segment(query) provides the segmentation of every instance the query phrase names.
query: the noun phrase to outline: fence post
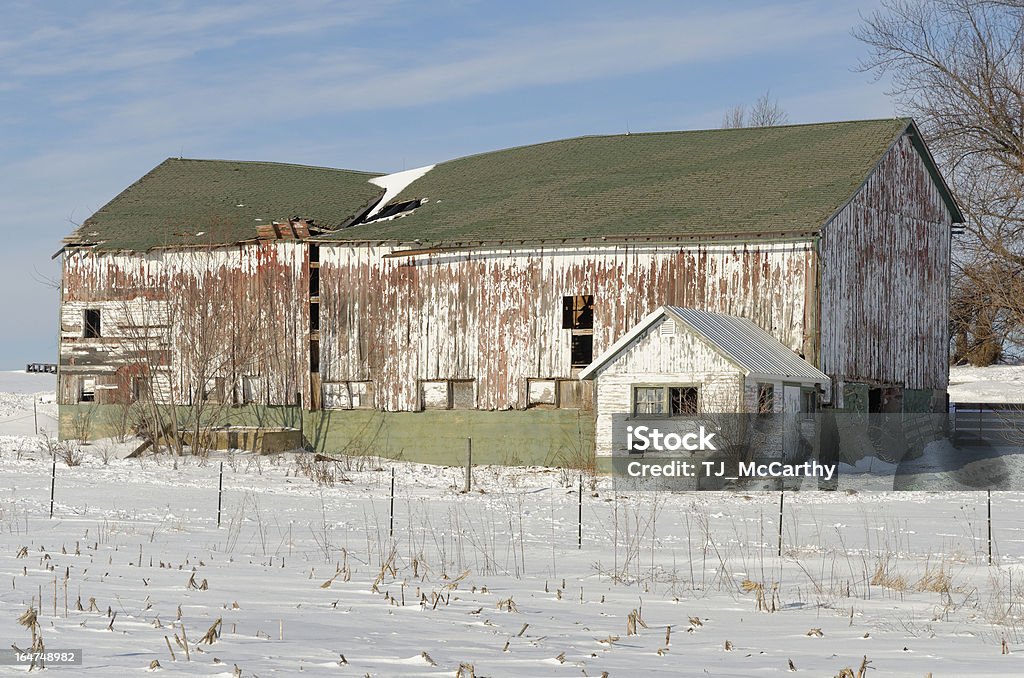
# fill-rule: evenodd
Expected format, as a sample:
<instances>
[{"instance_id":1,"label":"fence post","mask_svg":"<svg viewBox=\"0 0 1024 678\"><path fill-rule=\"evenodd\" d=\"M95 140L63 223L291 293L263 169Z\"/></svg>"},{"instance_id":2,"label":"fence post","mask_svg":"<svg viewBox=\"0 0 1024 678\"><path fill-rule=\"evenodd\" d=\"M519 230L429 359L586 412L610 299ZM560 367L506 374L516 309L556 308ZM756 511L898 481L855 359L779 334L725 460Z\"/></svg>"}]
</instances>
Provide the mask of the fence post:
<instances>
[{"instance_id":1,"label":"fence post","mask_svg":"<svg viewBox=\"0 0 1024 678\"><path fill-rule=\"evenodd\" d=\"M218 502L217 515L217 526L220 527L221 525L222 503L223 483L223 462L220 462L219 477Z\"/></svg>"},{"instance_id":2,"label":"fence post","mask_svg":"<svg viewBox=\"0 0 1024 678\"><path fill-rule=\"evenodd\" d=\"M778 556L782 556L783 532L783 520L784 498L784 491L780 491L779 517L778 540Z\"/></svg>"},{"instance_id":3,"label":"fence post","mask_svg":"<svg viewBox=\"0 0 1024 678\"><path fill-rule=\"evenodd\" d=\"M472 483L472 476L471 472L472 464L472 439L467 437L466 446L467 451L464 490L465 494L471 491Z\"/></svg>"},{"instance_id":4,"label":"fence post","mask_svg":"<svg viewBox=\"0 0 1024 678\"><path fill-rule=\"evenodd\" d=\"M390 506L389 533L389 537L393 537L394 519L395 482L395 468L392 466L391 471Z\"/></svg>"},{"instance_id":5,"label":"fence post","mask_svg":"<svg viewBox=\"0 0 1024 678\"><path fill-rule=\"evenodd\" d=\"M583 478L581 473L579 479L578 506L578 549L582 549L582 506L583 484Z\"/></svg>"},{"instance_id":6,"label":"fence post","mask_svg":"<svg viewBox=\"0 0 1024 678\"><path fill-rule=\"evenodd\" d=\"M992 495L991 490L987 490L987 530L988 552L988 565L992 566L993 562L992 526Z\"/></svg>"},{"instance_id":7,"label":"fence post","mask_svg":"<svg viewBox=\"0 0 1024 678\"><path fill-rule=\"evenodd\" d=\"M50 504L50 509L49 516L51 520L53 518L54 510L55 484L56 458L55 453L52 453L51 489Z\"/></svg>"}]
</instances>

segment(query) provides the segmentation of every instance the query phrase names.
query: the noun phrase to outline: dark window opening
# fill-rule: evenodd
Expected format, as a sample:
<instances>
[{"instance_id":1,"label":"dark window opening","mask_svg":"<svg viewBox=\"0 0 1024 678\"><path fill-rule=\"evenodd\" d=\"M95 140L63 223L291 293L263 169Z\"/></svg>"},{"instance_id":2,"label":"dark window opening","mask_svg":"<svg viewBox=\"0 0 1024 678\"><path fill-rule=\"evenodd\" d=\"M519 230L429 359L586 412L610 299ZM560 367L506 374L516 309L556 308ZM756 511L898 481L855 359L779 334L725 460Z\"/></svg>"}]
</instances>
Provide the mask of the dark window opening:
<instances>
[{"instance_id":1,"label":"dark window opening","mask_svg":"<svg viewBox=\"0 0 1024 678\"><path fill-rule=\"evenodd\" d=\"M320 295L320 277L318 268L311 268L309 272L310 273L309 280L309 293L311 298L318 298Z\"/></svg>"},{"instance_id":2,"label":"dark window opening","mask_svg":"<svg viewBox=\"0 0 1024 678\"><path fill-rule=\"evenodd\" d=\"M758 399L757 410L758 414L771 414L774 410L774 386L770 384L758 384Z\"/></svg>"},{"instance_id":3,"label":"dark window opening","mask_svg":"<svg viewBox=\"0 0 1024 678\"><path fill-rule=\"evenodd\" d=\"M216 377L207 381L200 393L202 401L220 403L224 402L225 388L225 379L222 377Z\"/></svg>"},{"instance_id":4,"label":"dark window opening","mask_svg":"<svg viewBox=\"0 0 1024 678\"><path fill-rule=\"evenodd\" d=\"M584 367L590 364L593 360L593 334L573 334L571 338L571 367Z\"/></svg>"},{"instance_id":5,"label":"dark window opening","mask_svg":"<svg viewBox=\"0 0 1024 678\"><path fill-rule=\"evenodd\" d=\"M413 200L396 203L386 206L366 221L370 222L396 216L406 212L410 212L420 206L424 201L420 199Z\"/></svg>"},{"instance_id":6,"label":"dark window opening","mask_svg":"<svg viewBox=\"0 0 1024 678\"><path fill-rule=\"evenodd\" d=\"M592 330L594 326L593 311L593 295L563 296L563 329Z\"/></svg>"},{"instance_id":7,"label":"dark window opening","mask_svg":"<svg viewBox=\"0 0 1024 678\"><path fill-rule=\"evenodd\" d=\"M670 416L678 416L698 413L698 387L669 387L669 412Z\"/></svg>"},{"instance_id":8,"label":"dark window opening","mask_svg":"<svg viewBox=\"0 0 1024 678\"><path fill-rule=\"evenodd\" d=\"M868 393L868 413L898 413L902 412L903 407L903 396L902 389L897 387L870 387Z\"/></svg>"},{"instance_id":9,"label":"dark window opening","mask_svg":"<svg viewBox=\"0 0 1024 678\"><path fill-rule=\"evenodd\" d=\"M319 245L310 243L309 248L309 261L312 263L319 263Z\"/></svg>"},{"instance_id":10,"label":"dark window opening","mask_svg":"<svg viewBox=\"0 0 1024 678\"><path fill-rule=\"evenodd\" d=\"M310 329L313 333L319 331L320 327L320 314L319 303L310 303Z\"/></svg>"},{"instance_id":11,"label":"dark window opening","mask_svg":"<svg viewBox=\"0 0 1024 678\"><path fill-rule=\"evenodd\" d=\"M310 372L315 373L319 372L320 353L319 348L319 340L310 340Z\"/></svg>"},{"instance_id":12,"label":"dark window opening","mask_svg":"<svg viewBox=\"0 0 1024 678\"><path fill-rule=\"evenodd\" d=\"M152 385L150 377L134 377L132 383L132 395L133 401L147 401L151 400L152 392Z\"/></svg>"},{"instance_id":13,"label":"dark window opening","mask_svg":"<svg viewBox=\"0 0 1024 678\"><path fill-rule=\"evenodd\" d=\"M99 309L87 309L84 311L83 338L97 338L101 336L101 315Z\"/></svg>"}]
</instances>

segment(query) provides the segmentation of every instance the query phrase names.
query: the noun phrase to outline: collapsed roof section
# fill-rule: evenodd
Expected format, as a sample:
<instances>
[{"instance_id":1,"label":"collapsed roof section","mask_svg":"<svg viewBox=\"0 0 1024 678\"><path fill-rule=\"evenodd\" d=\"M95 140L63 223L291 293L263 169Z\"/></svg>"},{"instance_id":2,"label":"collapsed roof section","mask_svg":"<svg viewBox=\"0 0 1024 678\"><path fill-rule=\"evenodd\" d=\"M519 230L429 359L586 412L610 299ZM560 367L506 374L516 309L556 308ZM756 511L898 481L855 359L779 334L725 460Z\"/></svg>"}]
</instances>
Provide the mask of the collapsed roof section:
<instances>
[{"instance_id":1,"label":"collapsed roof section","mask_svg":"<svg viewBox=\"0 0 1024 678\"><path fill-rule=\"evenodd\" d=\"M280 163L182 159L169 158L126 189L85 221L65 242L66 246L94 245L97 249L146 251L154 248L223 245L276 237L301 238L350 224L380 202L386 189L370 182L378 174Z\"/></svg>"}]
</instances>

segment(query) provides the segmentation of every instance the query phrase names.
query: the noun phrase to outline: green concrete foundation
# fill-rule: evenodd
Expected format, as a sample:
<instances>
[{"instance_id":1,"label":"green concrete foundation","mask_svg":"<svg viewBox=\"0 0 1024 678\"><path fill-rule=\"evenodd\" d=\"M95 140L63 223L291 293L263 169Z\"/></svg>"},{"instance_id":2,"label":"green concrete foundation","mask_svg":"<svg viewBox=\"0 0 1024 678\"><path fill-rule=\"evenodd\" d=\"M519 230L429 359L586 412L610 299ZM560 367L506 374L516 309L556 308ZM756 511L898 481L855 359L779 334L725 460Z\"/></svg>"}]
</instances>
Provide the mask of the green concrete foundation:
<instances>
[{"instance_id":1,"label":"green concrete foundation","mask_svg":"<svg viewBox=\"0 0 1024 678\"><path fill-rule=\"evenodd\" d=\"M222 409L211 424L236 426L299 429L305 449L327 454L350 455L368 455L441 465L465 464L467 440L471 438L474 464L527 465L589 467L593 464L594 420L591 412L565 409L539 409L500 411L456 410L413 412L385 412L370 410L339 410L307 411L294 407L239 406ZM130 429L137 416L128 408L116 405L77 404L59 406L61 438L97 438L117 436ZM178 420L187 421L187 408L180 408Z\"/></svg>"}]
</instances>

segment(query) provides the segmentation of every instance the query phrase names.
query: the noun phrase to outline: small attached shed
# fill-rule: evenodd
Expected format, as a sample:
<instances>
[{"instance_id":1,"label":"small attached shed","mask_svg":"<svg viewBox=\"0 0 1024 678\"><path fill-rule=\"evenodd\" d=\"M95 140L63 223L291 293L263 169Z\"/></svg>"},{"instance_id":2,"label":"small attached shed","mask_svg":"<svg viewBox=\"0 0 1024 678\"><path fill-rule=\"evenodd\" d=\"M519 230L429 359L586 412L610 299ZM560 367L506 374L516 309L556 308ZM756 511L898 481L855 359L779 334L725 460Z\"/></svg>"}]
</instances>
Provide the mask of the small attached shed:
<instances>
[{"instance_id":1,"label":"small attached shed","mask_svg":"<svg viewBox=\"0 0 1024 678\"><path fill-rule=\"evenodd\" d=\"M813 412L830 392L830 378L748 319L689 308L662 306L647 316L581 372L580 379L596 380L596 448L598 456L612 454L612 422L616 415L642 418L684 416L706 413Z\"/></svg>"}]
</instances>

